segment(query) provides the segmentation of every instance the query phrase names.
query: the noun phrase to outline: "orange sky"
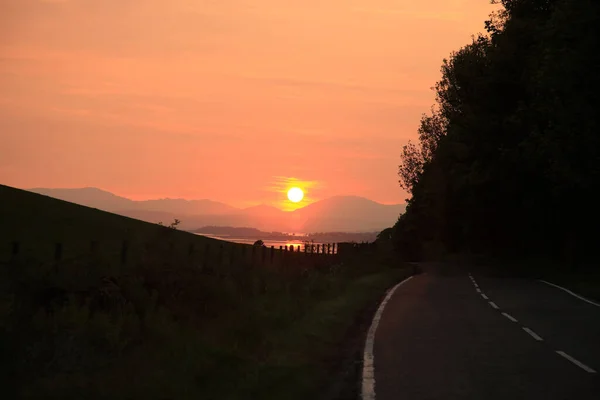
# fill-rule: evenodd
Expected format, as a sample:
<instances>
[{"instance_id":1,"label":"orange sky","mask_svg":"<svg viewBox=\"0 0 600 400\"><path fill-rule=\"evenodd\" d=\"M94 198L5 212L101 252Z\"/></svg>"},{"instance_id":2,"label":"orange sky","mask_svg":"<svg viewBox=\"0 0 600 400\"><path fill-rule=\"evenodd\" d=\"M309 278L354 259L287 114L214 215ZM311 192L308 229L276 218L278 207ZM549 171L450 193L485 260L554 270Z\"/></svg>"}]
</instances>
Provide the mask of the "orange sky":
<instances>
[{"instance_id":1,"label":"orange sky","mask_svg":"<svg viewBox=\"0 0 600 400\"><path fill-rule=\"evenodd\" d=\"M263 203L279 205L289 177L307 183L307 202L335 195L359 195L384 203L402 203L407 196L397 185L397 166L402 145L415 136L421 114L428 111L435 97L430 89L438 78L442 59L469 41L471 35L483 30L483 21L492 9L487 0L288 0L0 0L0 183L23 188L96 186L133 199L164 197L208 198L239 206Z\"/></svg>"}]
</instances>

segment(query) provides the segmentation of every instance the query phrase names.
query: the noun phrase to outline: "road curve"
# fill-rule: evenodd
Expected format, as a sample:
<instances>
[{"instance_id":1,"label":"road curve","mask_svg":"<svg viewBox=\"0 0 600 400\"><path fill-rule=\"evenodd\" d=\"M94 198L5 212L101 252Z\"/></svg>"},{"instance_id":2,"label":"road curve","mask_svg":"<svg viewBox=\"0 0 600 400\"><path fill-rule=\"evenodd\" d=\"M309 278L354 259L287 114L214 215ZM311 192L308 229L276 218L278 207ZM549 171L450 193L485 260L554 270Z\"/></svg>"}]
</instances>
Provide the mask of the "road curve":
<instances>
[{"instance_id":1,"label":"road curve","mask_svg":"<svg viewBox=\"0 0 600 400\"><path fill-rule=\"evenodd\" d=\"M424 272L399 287L388 300L380 316L373 343L374 397L379 400L420 399L600 399L600 309L541 282L530 280L506 279L482 276L453 267L429 264L423 266Z\"/></svg>"}]
</instances>

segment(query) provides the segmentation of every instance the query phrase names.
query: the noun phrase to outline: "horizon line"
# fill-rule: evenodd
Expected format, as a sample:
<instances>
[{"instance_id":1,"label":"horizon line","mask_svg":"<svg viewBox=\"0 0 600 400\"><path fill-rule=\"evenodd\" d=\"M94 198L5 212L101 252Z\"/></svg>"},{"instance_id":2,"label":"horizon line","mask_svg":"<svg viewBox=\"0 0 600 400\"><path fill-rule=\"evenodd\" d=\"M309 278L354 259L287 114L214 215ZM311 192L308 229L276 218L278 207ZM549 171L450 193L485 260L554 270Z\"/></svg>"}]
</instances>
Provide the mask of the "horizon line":
<instances>
[{"instance_id":1,"label":"horizon line","mask_svg":"<svg viewBox=\"0 0 600 400\"><path fill-rule=\"evenodd\" d=\"M285 210L274 205L263 202L251 203L249 205L239 206L234 206L224 201L207 198L164 197L158 197L145 196L141 198L134 196L120 194L109 190L94 186L55 187L48 187L36 186L38 187L22 188L20 189L32 192L36 190L72 190L93 189L101 191L118 197L137 202L146 201L171 200L198 201L208 201L222 204L229 207L242 210L254 207L264 206L271 207L283 212L291 212L322 201L338 197L354 197L363 199L382 205L390 206L399 205L406 205L406 202L397 203L393 202L383 202L371 199L364 196L350 194L342 195L334 195L309 202L293 210Z\"/></svg>"}]
</instances>

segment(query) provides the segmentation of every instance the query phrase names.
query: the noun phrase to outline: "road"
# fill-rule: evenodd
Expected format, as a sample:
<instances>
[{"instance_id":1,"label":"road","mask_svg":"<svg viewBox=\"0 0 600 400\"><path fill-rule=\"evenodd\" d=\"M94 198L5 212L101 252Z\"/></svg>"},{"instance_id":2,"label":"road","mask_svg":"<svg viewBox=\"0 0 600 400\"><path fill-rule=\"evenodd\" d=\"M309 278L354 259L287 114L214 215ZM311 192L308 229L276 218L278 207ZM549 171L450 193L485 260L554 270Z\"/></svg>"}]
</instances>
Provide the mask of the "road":
<instances>
[{"instance_id":1,"label":"road","mask_svg":"<svg viewBox=\"0 0 600 400\"><path fill-rule=\"evenodd\" d=\"M374 393L369 390L363 393L364 397L381 400L403 399L578 399L600 399L600 307L582 301L561 290L538 281L480 276L475 272L442 266L429 265L423 267L423 272L398 287L385 306L375 331L373 343ZM367 374L363 381L363 390L369 378Z\"/></svg>"}]
</instances>

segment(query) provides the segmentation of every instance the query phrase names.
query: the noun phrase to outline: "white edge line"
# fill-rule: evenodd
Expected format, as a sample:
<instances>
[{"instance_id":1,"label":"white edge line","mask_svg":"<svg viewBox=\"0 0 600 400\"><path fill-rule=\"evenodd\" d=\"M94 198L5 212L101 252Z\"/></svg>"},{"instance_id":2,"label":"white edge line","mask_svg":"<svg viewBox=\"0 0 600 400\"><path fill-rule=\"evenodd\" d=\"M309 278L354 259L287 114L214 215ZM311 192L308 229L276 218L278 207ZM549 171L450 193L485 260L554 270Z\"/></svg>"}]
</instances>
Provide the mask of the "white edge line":
<instances>
[{"instance_id":1,"label":"white edge line","mask_svg":"<svg viewBox=\"0 0 600 400\"><path fill-rule=\"evenodd\" d=\"M379 306L374 316L367 335L363 356L362 387L362 400L375 400L375 386L374 363L374 344L375 334L384 309L386 305L398 287L413 278L412 275L399 283L387 292L387 294Z\"/></svg>"},{"instance_id":2,"label":"white edge line","mask_svg":"<svg viewBox=\"0 0 600 400\"><path fill-rule=\"evenodd\" d=\"M543 339L533 331L530 329L526 327L521 328L536 340L539 341L543 341Z\"/></svg>"},{"instance_id":3,"label":"white edge line","mask_svg":"<svg viewBox=\"0 0 600 400\"><path fill-rule=\"evenodd\" d=\"M562 351L556 351L556 353L560 355L579 367L589 373L596 373L596 371L584 364L569 355Z\"/></svg>"},{"instance_id":4,"label":"white edge line","mask_svg":"<svg viewBox=\"0 0 600 400\"><path fill-rule=\"evenodd\" d=\"M481 295L485 300L489 300L489 298L483 293L481 293Z\"/></svg>"},{"instance_id":5,"label":"white edge line","mask_svg":"<svg viewBox=\"0 0 600 400\"><path fill-rule=\"evenodd\" d=\"M600 308L600 304L585 298L575 293L568 289L552 283L544 280L539 280L542 282L549 285L557 288L564 291L577 298L583 301L593 305Z\"/></svg>"},{"instance_id":6,"label":"white edge line","mask_svg":"<svg viewBox=\"0 0 600 400\"><path fill-rule=\"evenodd\" d=\"M490 306L491 306L495 309L499 309L499 308L494 302L490 301L489 302Z\"/></svg>"},{"instance_id":7,"label":"white edge line","mask_svg":"<svg viewBox=\"0 0 600 400\"><path fill-rule=\"evenodd\" d=\"M513 322L517 323L519 321L510 315L504 312L501 313L501 314Z\"/></svg>"},{"instance_id":8,"label":"white edge line","mask_svg":"<svg viewBox=\"0 0 600 400\"><path fill-rule=\"evenodd\" d=\"M481 289L480 288L476 288L476 291L479 293L481 293Z\"/></svg>"}]
</instances>

